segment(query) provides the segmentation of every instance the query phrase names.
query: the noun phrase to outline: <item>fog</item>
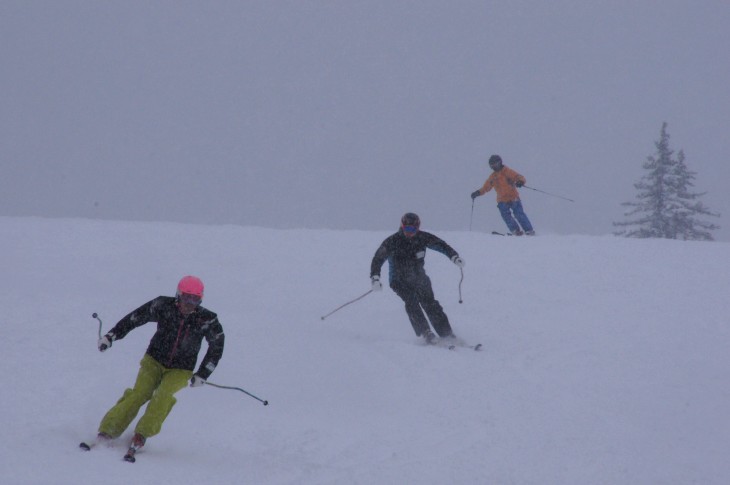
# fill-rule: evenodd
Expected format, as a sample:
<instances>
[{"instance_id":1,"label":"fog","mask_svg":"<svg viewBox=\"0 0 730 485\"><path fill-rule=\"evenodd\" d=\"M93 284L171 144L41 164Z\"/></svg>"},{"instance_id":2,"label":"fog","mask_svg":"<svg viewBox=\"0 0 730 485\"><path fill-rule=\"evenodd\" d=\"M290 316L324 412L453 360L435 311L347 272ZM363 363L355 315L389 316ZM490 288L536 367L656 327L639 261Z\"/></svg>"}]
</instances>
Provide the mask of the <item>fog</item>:
<instances>
[{"instance_id":1,"label":"fog","mask_svg":"<svg viewBox=\"0 0 730 485\"><path fill-rule=\"evenodd\" d=\"M358 2L290 1L122 1L4 1L0 5L0 215L167 221L293 228L391 230L405 211L419 212L425 228L449 230L504 230L492 192L472 203L468 195L489 176L488 155L500 153L506 164L526 176L529 186L576 200L572 202L522 189L523 206L539 234L607 234L623 215L622 202L633 200L643 161L654 153L662 123L667 121L671 148L685 153L688 167L697 173L695 191L708 193L701 199L713 211L728 215L730 96L730 5L723 1L522 1L368 1ZM714 236L730 241L730 227L722 217Z\"/></svg>"}]
</instances>

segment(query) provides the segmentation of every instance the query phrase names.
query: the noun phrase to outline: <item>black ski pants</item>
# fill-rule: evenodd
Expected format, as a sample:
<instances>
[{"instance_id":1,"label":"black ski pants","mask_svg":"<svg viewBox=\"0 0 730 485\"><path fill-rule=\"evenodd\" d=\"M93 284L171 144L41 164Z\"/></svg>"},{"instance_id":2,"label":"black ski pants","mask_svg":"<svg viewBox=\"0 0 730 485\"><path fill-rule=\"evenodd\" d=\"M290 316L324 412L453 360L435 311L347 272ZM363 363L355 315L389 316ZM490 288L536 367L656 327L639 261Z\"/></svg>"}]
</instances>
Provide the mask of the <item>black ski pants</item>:
<instances>
[{"instance_id":1,"label":"black ski pants","mask_svg":"<svg viewBox=\"0 0 730 485\"><path fill-rule=\"evenodd\" d=\"M428 276L424 275L419 278L407 281L395 281L391 284L391 288L405 303L405 309L416 335L421 336L429 329L429 320L435 331L441 337L447 337L453 334L448 318L439 302L435 299L430 280ZM428 316L428 321L424 313Z\"/></svg>"}]
</instances>

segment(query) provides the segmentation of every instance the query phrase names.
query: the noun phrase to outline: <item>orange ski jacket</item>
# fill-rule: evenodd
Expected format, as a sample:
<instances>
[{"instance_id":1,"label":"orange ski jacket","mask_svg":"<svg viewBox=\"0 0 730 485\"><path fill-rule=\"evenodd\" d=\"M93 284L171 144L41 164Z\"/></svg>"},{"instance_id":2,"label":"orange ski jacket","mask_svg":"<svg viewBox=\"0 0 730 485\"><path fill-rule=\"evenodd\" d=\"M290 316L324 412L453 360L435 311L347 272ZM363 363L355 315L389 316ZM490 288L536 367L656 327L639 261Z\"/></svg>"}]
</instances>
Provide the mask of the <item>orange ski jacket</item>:
<instances>
[{"instance_id":1,"label":"orange ski jacket","mask_svg":"<svg viewBox=\"0 0 730 485\"><path fill-rule=\"evenodd\" d=\"M494 188L497 195L497 202L510 202L519 200L519 194L515 186L516 182L526 183L525 177L504 165L502 169L498 171L494 171L488 178L478 192L482 195Z\"/></svg>"}]
</instances>

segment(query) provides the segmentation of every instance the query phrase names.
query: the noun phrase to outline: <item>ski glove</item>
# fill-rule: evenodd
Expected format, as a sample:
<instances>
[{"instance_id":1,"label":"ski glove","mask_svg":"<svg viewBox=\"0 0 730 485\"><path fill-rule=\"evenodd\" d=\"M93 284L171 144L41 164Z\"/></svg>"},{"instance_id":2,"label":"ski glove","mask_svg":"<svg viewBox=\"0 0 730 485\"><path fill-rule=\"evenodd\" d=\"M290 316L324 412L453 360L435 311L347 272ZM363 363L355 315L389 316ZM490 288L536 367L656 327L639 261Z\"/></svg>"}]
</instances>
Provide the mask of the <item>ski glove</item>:
<instances>
[{"instance_id":1,"label":"ski glove","mask_svg":"<svg viewBox=\"0 0 730 485\"><path fill-rule=\"evenodd\" d=\"M375 275L371 276L372 287L372 291L381 291L382 289L382 284L378 275Z\"/></svg>"},{"instance_id":2,"label":"ski glove","mask_svg":"<svg viewBox=\"0 0 730 485\"><path fill-rule=\"evenodd\" d=\"M454 255L451 259L452 262L456 265L461 268L463 268L465 265L464 261L457 255Z\"/></svg>"},{"instance_id":3,"label":"ski glove","mask_svg":"<svg viewBox=\"0 0 730 485\"><path fill-rule=\"evenodd\" d=\"M194 374L191 379L190 382L190 387L198 387L203 385L206 383L206 379L203 378L196 374Z\"/></svg>"},{"instance_id":4,"label":"ski glove","mask_svg":"<svg viewBox=\"0 0 730 485\"><path fill-rule=\"evenodd\" d=\"M100 352L104 352L105 351L112 346L112 343L114 339L114 335L110 333L108 333L98 340L98 348Z\"/></svg>"},{"instance_id":5,"label":"ski glove","mask_svg":"<svg viewBox=\"0 0 730 485\"><path fill-rule=\"evenodd\" d=\"M480 191L478 190L476 191L475 191L471 194L471 198L474 199L479 196L480 196Z\"/></svg>"},{"instance_id":6,"label":"ski glove","mask_svg":"<svg viewBox=\"0 0 730 485\"><path fill-rule=\"evenodd\" d=\"M521 181L517 181L515 184L516 187L519 188L523 187L524 184L525 183Z\"/></svg>"}]
</instances>

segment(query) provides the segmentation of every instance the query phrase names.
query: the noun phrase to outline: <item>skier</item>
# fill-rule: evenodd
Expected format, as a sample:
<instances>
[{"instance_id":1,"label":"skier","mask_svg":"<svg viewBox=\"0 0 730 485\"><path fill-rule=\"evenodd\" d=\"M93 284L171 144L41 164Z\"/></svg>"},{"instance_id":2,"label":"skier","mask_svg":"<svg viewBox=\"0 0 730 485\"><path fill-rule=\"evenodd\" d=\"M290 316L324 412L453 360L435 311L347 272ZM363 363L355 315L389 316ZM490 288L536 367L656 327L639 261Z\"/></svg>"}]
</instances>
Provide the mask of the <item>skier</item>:
<instances>
[{"instance_id":1,"label":"skier","mask_svg":"<svg viewBox=\"0 0 730 485\"><path fill-rule=\"evenodd\" d=\"M492 155L489 159L489 165L493 172L488 178L480 189L471 194L472 199L482 195L494 188L497 195L497 206L503 219L511 233L517 236L526 235L535 235L533 228L523 209L517 188L522 187L526 182L525 177L504 165L499 155Z\"/></svg>"},{"instance_id":2,"label":"skier","mask_svg":"<svg viewBox=\"0 0 730 485\"><path fill-rule=\"evenodd\" d=\"M99 425L97 442L104 442L119 437L129 425L143 405L149 400L145 413L136 425L129 451L125 459L134 462L134 453L145 444L146 439L159 433L163 423L176 402L175 393L185 387L190 379L190 387L202 386L216 367L223 353L224 343L224 333L216 314L201 306L204 290L203 282L195 276L185 276L179 281L175 297L160 296L144 304L126 316L98 341L98 349L103 352L110 348L113 342L122 339L132 330L149 322L157 322L157 328L140 363L140 368L133 388L125 390L121 398L106 414ZM197 371L193 373L203 339L207 341L208 349Z\"/></svg>"},{"instance_id":3,"label":"skier","mask_svg":"<svg viewBox=\"0 0 730 485\"><path fill-rule=\"evenodd\" d=\"M428 319L440 338L455 338L447 316L439 302L435 299L430 280L424 270L425 256L427 248L443 253L456 265L463 269L464 263L455 250L442 240L434 235L420 230L420 217L413 213L407 213L402 217L400 229L394 234L385 239L375 253L371 263L370 277L373 291L382 291L380 276L382 266L387 258L389 265L389 282L392 289L405 303L406 312L417 336L422 336L428 345L435 343L436 337L430 328Z\"/></svg>"}]
</instances>

